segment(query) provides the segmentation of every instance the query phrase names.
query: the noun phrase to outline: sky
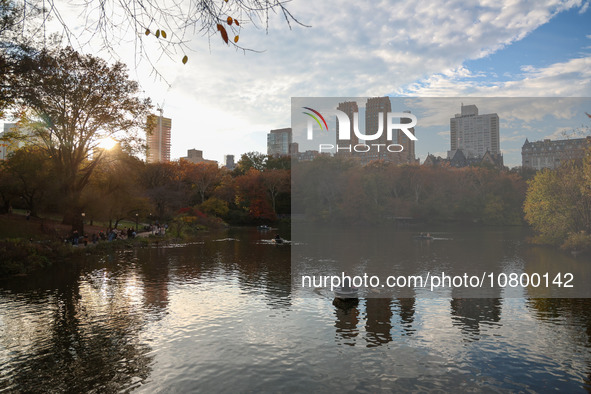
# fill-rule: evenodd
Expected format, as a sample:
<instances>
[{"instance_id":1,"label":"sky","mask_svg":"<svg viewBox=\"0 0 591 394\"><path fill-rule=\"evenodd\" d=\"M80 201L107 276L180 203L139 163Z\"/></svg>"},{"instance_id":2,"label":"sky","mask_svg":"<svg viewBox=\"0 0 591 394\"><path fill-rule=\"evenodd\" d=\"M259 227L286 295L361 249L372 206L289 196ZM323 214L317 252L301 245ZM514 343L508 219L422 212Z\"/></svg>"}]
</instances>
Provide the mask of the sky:
<instances>
[{"instance_id":1,"label":"sky","mask_svg":"<svg viewBox=\"0 0 591 394\"><path fill-rule=\"evenodd\" d=\"M131 66L130 76L140 81L146 95L164 109L164 116L172 118L172 159L186 156L188 149L201 149L205 158L222 162L224 155L257 151L266 153L266 135L272 129L291 126L291 97L367 97L378 96L447 97L462 98L463 104L471 104L469 97L591 97L591 11L588 0L491 0L355 1L313 2L309 0L294 0L286 4L291 13L307 27L292 23L290 29L282 15L270 15L268 29L260 25L258 30L244 21L239 43L258 52L242 52L224 44L219 36L209 38L198 35L186 38L191 49L188 63L183 65L180 60L163 58L155 65L167 81L155 78L147 61L138 62L129 43L113 45L116 56ZM586 119L575 113L572 125L546 130L525 129L517 132L501 117L501 147L506 165L515 166L521 163L520 151L525 139L557 138L562 130L583 125ZM416 128L419 139L416 145L417 156L424 160L428 153L444 154L449 148L449 139L444 130L421 136L420 119ZM107 56L96 47L91 51ZM479 107L482 114L493 110Z\"/></svg>"}]
</instances>

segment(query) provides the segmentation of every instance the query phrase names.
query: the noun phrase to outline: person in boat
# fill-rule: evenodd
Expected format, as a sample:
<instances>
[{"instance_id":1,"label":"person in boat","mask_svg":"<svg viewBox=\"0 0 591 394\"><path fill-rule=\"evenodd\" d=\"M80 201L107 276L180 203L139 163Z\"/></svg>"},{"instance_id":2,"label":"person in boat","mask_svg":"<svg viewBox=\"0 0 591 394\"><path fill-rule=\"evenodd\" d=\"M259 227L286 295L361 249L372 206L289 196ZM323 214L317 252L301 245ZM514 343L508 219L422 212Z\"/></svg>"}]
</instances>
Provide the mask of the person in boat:
<instances>
[{"instance_id":1,"label":"person in boat","mask_svg":"<svg viewBox=\"0 0 591 394\"><path fill-rule=\"evenodd\" d=\"M277 234L276 235L274 239L274 242L277 243L282 243L283 241L283 239L279 236L281 235Z\"/></svg>"}]
</instances>

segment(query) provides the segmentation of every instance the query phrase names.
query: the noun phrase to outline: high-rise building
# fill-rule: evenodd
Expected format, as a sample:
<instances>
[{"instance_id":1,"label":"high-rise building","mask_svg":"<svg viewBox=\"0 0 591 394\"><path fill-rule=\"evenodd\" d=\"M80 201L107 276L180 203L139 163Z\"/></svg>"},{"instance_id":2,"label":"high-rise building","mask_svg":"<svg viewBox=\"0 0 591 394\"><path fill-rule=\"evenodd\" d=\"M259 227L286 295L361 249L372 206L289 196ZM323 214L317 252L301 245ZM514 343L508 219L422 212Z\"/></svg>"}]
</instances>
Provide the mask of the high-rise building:
<instances>
[{"instance_id":1,"label":"high-rise building","mask_svg":"<svg viewBox=\"0 0 591 394\"><path fill-rule=\"evenodd\" d=\"M379 160L401 164L418 164L415 157L415 142L409 139L403 131L399 129L393 134L391 142L387 137L388 113L393 111L389 97L376 97L374 98L369 98L366 105L366 134L369 135L375 134L379 129L380 121L382 122L382 134L378 139L365 142L368 144L375 144L381 148L373 148L367 152L358 154L361 158L362 163L365 164L375 160ZM403 151L390 151L385 147L392 144L398 144L403 147ZM400 124L406 124L411 123L411 118L400 118ZM410 127L409 131L414 135L416 130ZM403 111L407 114L411 111Z\"/></svg>"},{"instance_id":2,"label":"high-rise building","mask_svg":"<svg viewBox=\"0 0 591 394\"><path fill-rule=\"evenodd\" d=\"M395 155L399 155L399 153L389 152L384 148L392 143L397 143L397 141L388 141L386 129L387 123L388 113L391 112L391 103L389 97L375 97L367 99L365 117L365 134L370 135L375 134L379 129L380 122L382 122L382 132L380 137L375 140L367 141L367 144L378 144L383 147L379 150L375 148L361 154L363 157L362 162L365 164L375 160L395 161Z\"/></svg>"},{"instance_id":3,"label":"high-rise building","mask_svg":"<svg viewBox=\"0 0 591 394\"><path fill-rule=\"evenodd\" d=\"M147 153L146 158L148 163L166 162L170 162L171 128L172 122L170 118L166 118L161 115L160 116L154 115L149 115L148 118L147 145Z\"/></svg>"},{"instance_id":4,"label":"high-rise building","mask_svg":"<svg viewBox=\"0 0 591 394\"><path fill-rule=\"evenodd\" d=\"M415 141L410 139L402 130L397 130L397 143L403 146L403 151L399 153L401 159L401 163L408 164L419 164L419 160L416 159L415 152ZM409 118L400 118L400 124L408 124L413 121ZM414 127L413 127L409 129L410 133L416 136ZM405 110L404 113L411 113L411 111Z\"/></svg>"},{"instance_id":5,"label":"high-rise building","mask_svg":"<svg viewBox=\"0 0 591 394\"><path fill-rule=\"evenodd\" d=\"M354 117L354 113L358 113L358 106L357 102L353 101L346 101L338 104L337 109L345 113L348 117L350 121L350 139L346 140L339 140L339 135L340 125L337 117L336 128L336 143L337 149L336 154L344 156L350 156L354 153L352 147L359 144L359 138L355 135L353 127L354 127L353 121Z\"/></svg>"},{"instance_id":6,"label":"high-rise building","mask_svg":"<svg viewBox=\"0 0 591 394\"><path fill-rule=\"evenodd\" d=\"M450 135L451 149L448 153L448 157L452 157L456 150L462 150L464 154L467 158L482 158L487 151L493 155L500 155L499 118L496 113L490 114L479 115L476 105L461 105L461 114L456 114L454 118L450 118Z\"/></svg>"},{"instance_id":7,"label":"high-rise building","mask_svg":"<svg viewBox=\"0 0 591 394\"><path fill-rule=\"evenodd\" d=\"M213 160L204 159L203 156L203 152L200 150L194 149L190 149L187 151L187 155L188 156L179 158L195 164L200 163L215 163L217 166L217 161Z\"/></svg>"},{"instance_id":8,"label":"high-rise building","mask_svg":"<svg viewBox=\"0 0 591 394\"><path fill-rule=\"evenodd\" d=\"M235 162L234 155L225 155L224 158L224 168L225 166L228 170L232 170L234 169L236 165Z\"/></svg>"},{"instance_id":9,"label":"high-rise building","mask_svg":"<svg viewBox=\"0 0 591 394\"><path fill-rule=\"evenodd\" d=\"M6 160L14 147L12 142L8 140L3 140L4 136L5 133L9 133L12 129L16 127L16 123L4 123L4 129L3 133L0 133L0 160Z\"/></svg>"},{"instance_id":10,"label":"high-rise building","mask_svg":"<svg viewBox=\"0 0 591 394\"><path fill-rule=\"evenodd\" d=\"M292 128L284 128L282 129L271 130L267 137L267 154L272 156L290 155L290 146L292 143Z\"/></svg>"},{"instance_id":11,"label":"high-rise building","mask_svg":"<svg viewBox=\"0 0 591 394\"><path fill-rule=\"evenodd\" d=\"M391 102L389 97L376 97L367 99L365 115L365 130L364 134L370 136L377 133L382 122L381 134L378 139L364 141L359 139L354 132L354 114L358 112L358 106L355 101L339 103L337 109L347 114L350 120L350 134L351 138L348 140L342 140L338 139L339 127L339 123L337 118L337 154L343 156L350 156L361 162L364 165L372 161L380 160L402 164L418 164L415 158L415 146L414 141L410 140L402 130L397 130L392 137L392 141L388 140L387 130L388 120L388 115L392 110ZM403 146L403 151L389 151L386 147L392 144L399 144ZM403 124L412 122L409 118L401 118L399 123ZM370 149L361 146L364 144L371 146ZM414 127L409 130L414 134ZM357 149L354 147L361 145Z\"/></svg>"},{"instance_id":12,"label":"high-rise building","mask_svg":"<svg viewBox=\"0 0 591 394\"><path fill-rule=\"evenodd\" d=\"M17 125L17 123L3 123L3 132L0 132L0 160L6 160L12 153L28 144L35 143L36 139L31 129ZM14 137L18 136L18 138Z\"/></svg>"}]
</instances>

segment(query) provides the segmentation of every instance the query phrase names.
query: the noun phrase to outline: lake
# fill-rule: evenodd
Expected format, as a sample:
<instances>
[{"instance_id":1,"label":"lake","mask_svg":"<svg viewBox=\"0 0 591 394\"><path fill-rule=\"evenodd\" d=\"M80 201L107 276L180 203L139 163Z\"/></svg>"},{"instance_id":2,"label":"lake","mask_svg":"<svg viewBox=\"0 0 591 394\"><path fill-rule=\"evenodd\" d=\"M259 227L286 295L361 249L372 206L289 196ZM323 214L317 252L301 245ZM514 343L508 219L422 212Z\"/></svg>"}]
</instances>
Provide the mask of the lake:
<instances>
[{"instance_id":1,"label":"lake","mask_svg":"<svg viewBox=\"0 0 591 394\"><path fill-rule=\"evenodd\" d=\"M292 287L291 253L307 246L300 244L275 245L271 240L275 233L246 228L230 229L204 234L189 244L173 244L119 252L106 257L89 256L74 263L62 263L38 275L0 280L0 391L15 392L54 391L85 392L200 392L271 391L276 392L393 391L591 391L591 299L531 298L525 289L520 295L501 292L494 298L460 298L451 292L439 297L361 297L358 303L336 303L330 292ZM587 261L524 243L527 234L519 229L442 229L448 240L432 243L407 241L415 230L399 229L392 246L407 258L454 259L464 253L471 259L478 251L527 272L564 266L575 272L586 272ZM474 245L473 250L456 246L458 242ZM282 235L289 239L289 230L281 229Z\"/></svg>"}]
</instances>

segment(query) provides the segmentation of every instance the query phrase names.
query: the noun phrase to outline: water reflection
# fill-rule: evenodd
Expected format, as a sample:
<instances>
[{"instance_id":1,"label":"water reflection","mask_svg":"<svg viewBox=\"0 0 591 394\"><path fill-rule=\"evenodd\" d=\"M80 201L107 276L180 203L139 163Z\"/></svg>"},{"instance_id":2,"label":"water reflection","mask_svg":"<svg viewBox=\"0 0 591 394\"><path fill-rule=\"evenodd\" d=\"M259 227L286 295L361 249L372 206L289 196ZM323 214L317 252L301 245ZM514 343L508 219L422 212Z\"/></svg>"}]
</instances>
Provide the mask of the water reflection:
<instances>
[{"instance_id":1,"label":"water reflection","mask_svg":"<svg viewBox=\"0 0 591 394\"><path fill-rule=\"evenodd\" d=\"M88 259L73 266L64 265L51 274L0 282L0 391L108 392L119 391L159 392L262 391L433 391L460 388L466 391L578 391L589 388L591 373L591 300L503 298L501 291L486 299L467 299L450 292L451 297L435 299L417 297L361 299L356 302L340 302L318 292L301 298L291 286L289 248L263 242L265 235L255 231L230 229L222 234L206 234L197 244L127 251L103 260ZM410 250L433 250L433 246L410 245Z\"/></svg>"},{"instance_id":2,"label":"water reflection","mask_svg":"<svg viewBox=\"0 0 591 394\"><path fill-rule=\"evenodd\" d=\"M359 311L357 307L359 302L358 299L346 300L336 298L332 301L335 308L336 322L335 320L336 336L336 341L345 345L355 346L355 339L359 334L358 323L359 325Z\"/></svg>"},{"instance_id":3,"label":"water reflection","mask_svg":"<svg viewBox=\"0 0 591 394\"><path fill-rule=\"evenodd\" d=\"M392 299L388 298L378 299L371 298L366 300L366 333L367 347L373 347L388 343L392 341Z\"/></svg>"},{"instance_id":4,"label":"water reflection","mask_svg":"<svg viewBox=\"0 0 591 394\"><path fill-rule=\"evenodd\" d=\"M397 300L399 307L399 313L401 321L401 326L405 335L410 336L415 332L412 325L413 325L415 313L415 305L416 303L415 298L398 298Z\"/></svg>"},{"instance_id":5,"label":"water reflection","mask_svg":"<svg viewBox=\"0 0 591 394\"><path fill-rule=\"evenodd\" d=\"M365 346L370 347L385 345L393 341L393 335L397 332L402 336L412 336L418 329L413 327L416 311L416 298L401 298L397 299L385 298L370 298L363 301L360 306L358 300L343 300L335 298L332 303L335 308L335 323L337 343L354 346L358 343L357 338L363 329L365 333ZM465 342L479 341L483 325L488 328L497 325L501 321L502 299L498 298L488 299L474 299L452 298L450 302L449 319L452 325L459 328ZM438 324L445 324L441 320ZM395 319L396 313L399 319Z\"/></svg>"},{"instance_id":6,"label":"water reflection","mask_svg":"<svg viewBox=\"0 0 591 394\"><path fill-rule=\"evenodd\" d=\"M169 302L169 288L170 272L168 264L163 264L157 259L151 258L142 260L142 264L139 264L139 269L140 279L137 285L142 287L144 307L148 310L155 316L160 316L165 312ZM159 249L151 249L150 252L155 251L159 251ZM140 260L135 258L138 262Z\"/></svg>"},{"instance_id":7,"label":"water reflection","mask_svg":"<svg viewBox=\"0 0 591 394\"><path fill-rule=\"evenodd\" d=\"M36 293L36 297L7 294L2 296L3 322L2 345L9 353L2 352L2 375L9 377L0 381L0 389L28 392L42 391L69 392L83 392L91 390L112 391L133 389L146 380L150 374L153 358L150 354L151 348L140 341L138 335L143 323L137 312L136 301L130 291L130 283L137 283L134 272L125 273L123 280L115 279L108 271L96 270L84 277L66 282L52 289L44 289L43 294ZM8 308L13 301L21 304L18 309ZM6 336L6 332L17 336Z\"/></svg>"},{"instance_id":8,"label":"water reflection","mask_svg":"<svg viewBox=\"0 0 591 394\"><path fill-rule=\"evenodd\" d=\"M489 299L471 299L455 298L450 301L452 319L454 325L460 328L465 341L476 341L480 339L482 325L489 325L500 322L502 305L501 299L497 298Z\"/></svg>"}]
</instances>

